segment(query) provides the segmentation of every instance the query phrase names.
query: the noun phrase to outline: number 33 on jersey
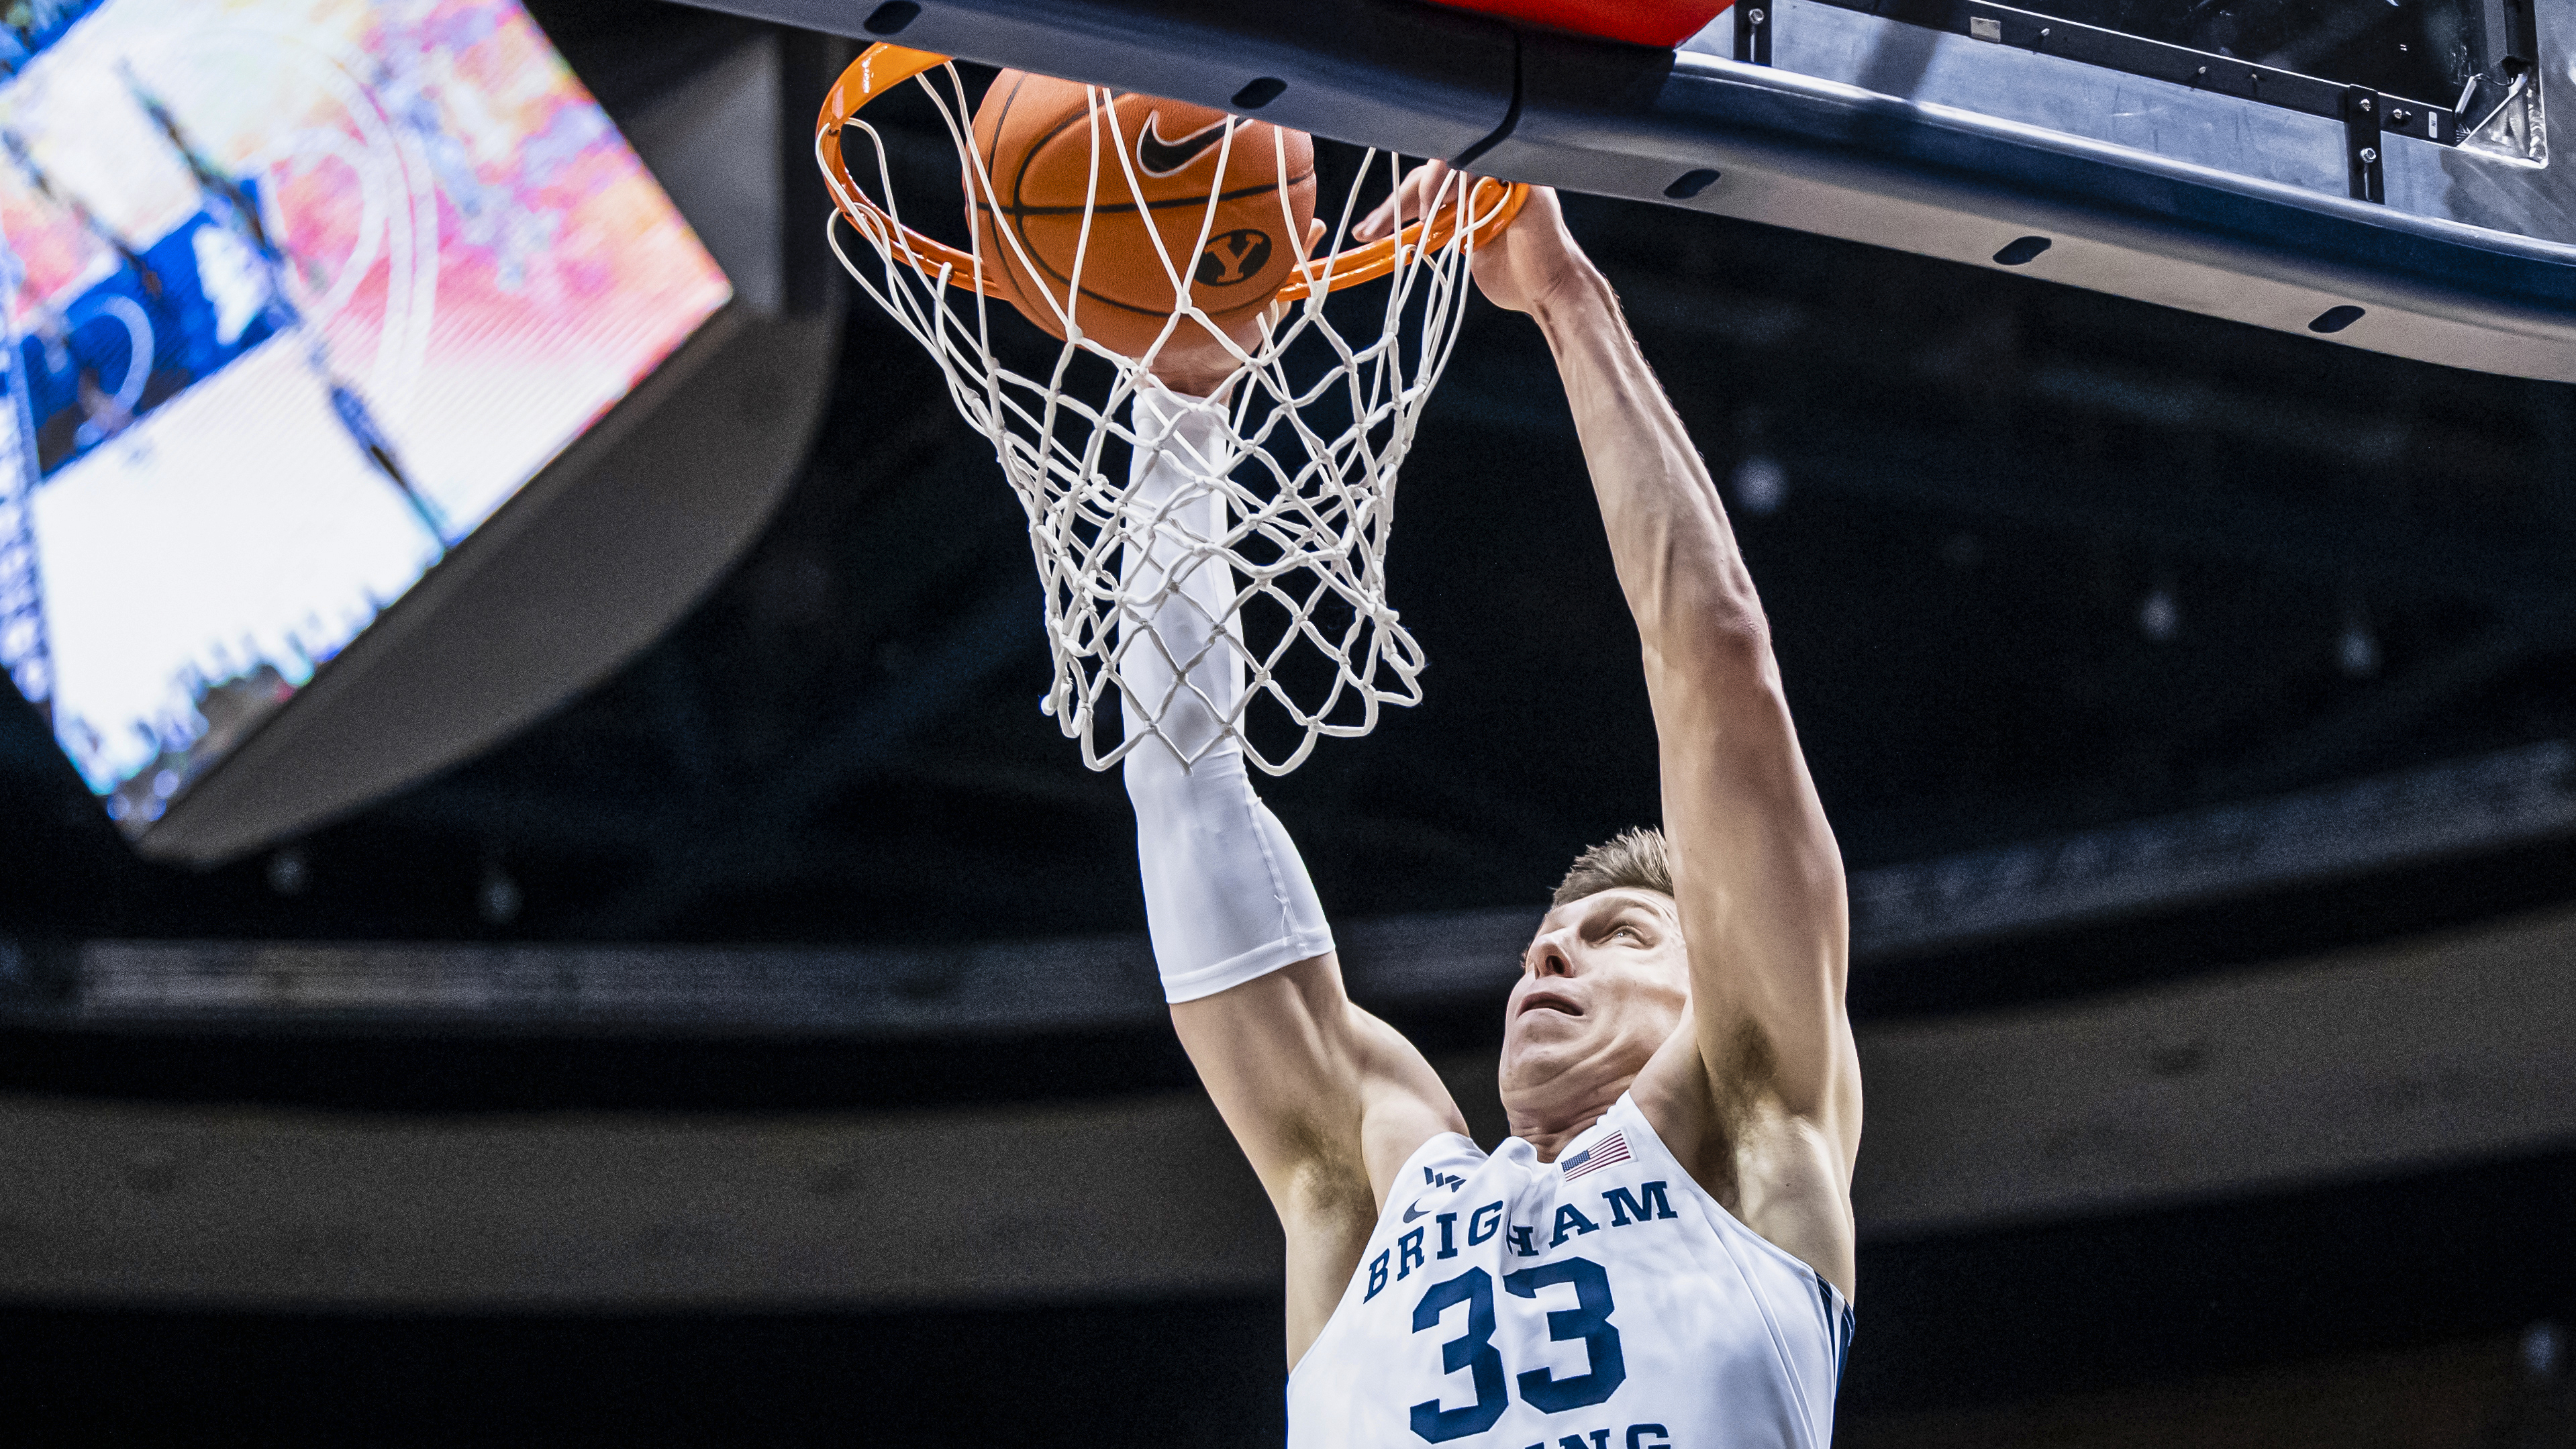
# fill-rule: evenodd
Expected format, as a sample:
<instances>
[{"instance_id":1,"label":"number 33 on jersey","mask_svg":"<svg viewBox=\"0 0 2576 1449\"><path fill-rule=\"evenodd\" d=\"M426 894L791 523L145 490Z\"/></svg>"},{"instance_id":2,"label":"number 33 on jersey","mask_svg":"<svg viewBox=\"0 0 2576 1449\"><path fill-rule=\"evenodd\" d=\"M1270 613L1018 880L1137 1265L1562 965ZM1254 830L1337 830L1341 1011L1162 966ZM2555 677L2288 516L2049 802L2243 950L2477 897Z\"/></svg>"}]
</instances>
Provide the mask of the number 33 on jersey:
<instances>
[{"instance_id":1,"label":"number 33 on jersey","mask_svg":"<svg viewBox=\"0 0 2576 1449\"><path fill-rule=\"evenodd\" d=\"M1834 1396L1853 1321L1841 1294L1802 1263L1745 1228L1686 1174L1625 1096L1549 1165L1516 1138L1489 1157L1459 1135L1433 1137L1408 1162L1333 1317L1289 1378L1290 1449L1390 1449L1428 1444L1500 1449L1827 1449Z\"/></svg>"}]
</instances>

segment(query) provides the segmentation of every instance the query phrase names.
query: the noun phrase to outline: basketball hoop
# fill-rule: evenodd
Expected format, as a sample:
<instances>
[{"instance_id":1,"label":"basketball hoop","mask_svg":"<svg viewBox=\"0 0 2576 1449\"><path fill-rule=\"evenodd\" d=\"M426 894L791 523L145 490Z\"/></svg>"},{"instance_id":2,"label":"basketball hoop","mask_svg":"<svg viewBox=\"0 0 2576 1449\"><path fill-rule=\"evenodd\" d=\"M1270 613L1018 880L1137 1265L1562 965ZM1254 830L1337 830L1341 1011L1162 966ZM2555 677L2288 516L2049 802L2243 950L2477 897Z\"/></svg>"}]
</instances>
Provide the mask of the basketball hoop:
<instances>
[{"instance_id":1,"label":"basketball hoop","mask_svg":"<svg viewBox=\"0 0 2576 1449\"><path fill-rule=\"evenodd\" d=\"M1418 703L1422 654L1387 599L1384 559L1394 485L1422 407L1448 358L1468 293L1467 258L1511 221L1528 193L1520 185L1449 177L1397 233L1347 249L1363 184L1355 181L1322 232L1271 298L1249 343L1229 336L1191 296L1211 226L1187 253L1153 244L1176 304L1150 349L1128 357L1084 335L1072 305L1084 292L1081 250L1061 293L1043 298L1061 341L1048 368L1013 369L996 357L994 304L1028 306L1004 274L1037 275L1017 230L993 226L990 245L1011 247L1012 257L985 255L986 228L970 226L964 246L934 240L904 222L884 137L859 111L906 81L919 82L957 146L964 200L1001 210L960 76L945 56L877 43L852 64L829 93L818 123L817 156L843 221L877 253L874 267L853 259L833 226L830 244L857 282L940 365L959 413L989 440L1027 515L1055 671L1043 708L1097 770L1111 767L1148 737L1163 736L1186 763L1232 738L1263 771L1282 775L1304 761L1320 736L1360 736L1374 727L1381 706ZM1176 441L1167 408L1135 406L1140 394L1162 390L1152 370L1187 323L1220 340L1233 367L1196 413L1223 417L1214 446ZM1217 567L1233 603L1193 655L1141 673L1161 689L1122 676L1121 661L1152 633L1146 622L1183 578ZM1134 207L1157 236L1109 90L1090 88L1092 187L1081 208L1080 237L1089 243L1096 208ZM1143 451L1190 470L1194 489L1223 497L1222 526L1204 537L1167 508L1136 505L1120 457ZM1188 681L1219 650L1245 666L1248 687L1221 702ZM1164 714L1185 691L1219 714L1215 734L1165 735ZM876 194L858 185L842 156L845 130L864 134L875 152ZM1359 317L1328 318L1331 294L1381 281L1386 295ZM1400 182L1403 158L1369 150L1358 175ZM1104 745L1101 725L1119 720L1121 697L1132 723ZM1283 150L1280 215L1294 237ZM1220 159L1206 212L1212 222L1227 166ZM1103 200L1102 178L1125 175L1125 191ZM1220 145L1232 147L1241 120L1227 120ZM1136 570L1150 540L1155 567Z\"/></svg>"}]
</instances>

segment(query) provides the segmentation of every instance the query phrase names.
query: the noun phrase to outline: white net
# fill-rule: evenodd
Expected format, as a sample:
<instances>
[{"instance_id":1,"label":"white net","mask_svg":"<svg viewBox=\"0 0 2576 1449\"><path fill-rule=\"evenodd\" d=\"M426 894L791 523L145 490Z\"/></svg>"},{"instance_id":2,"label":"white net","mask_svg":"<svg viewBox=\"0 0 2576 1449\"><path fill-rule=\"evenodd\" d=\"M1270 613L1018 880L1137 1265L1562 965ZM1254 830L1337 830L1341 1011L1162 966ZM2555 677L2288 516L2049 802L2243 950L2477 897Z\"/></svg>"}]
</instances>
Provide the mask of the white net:
<instances>
[{"instance_id":1,"label":"white net","mask_svg":"<svg viewBox=\"0 0 2576 1449\"><path fill-rule=\"evenodd\" d=\"M1080 285L1104 169L1128 168L1114 206L1142 208L1131 148L1105 90L1092 90L1093 188L1066 296L1048 298L1066 340L1055 346L992 294L1003 264L984 247L1025 245L1011 228L968 228L962 247L934 241L905 224L887 138L863 116L827 114L818 145L843 218L869 245L873 258L832 245L858 284L939 364L958 412L987 440L1025 510L1055 671L1043 707L1099 770L1159 735L1187 762L1231 738L1262 770L1281 775L1303 763L1320 737L1367 734L1384 706L1417 704L1423 656L1389 600L1385 561L1398 470L1457 335L1476 230L1506 221L1518 191L1450 177L1424 202L1423 219L1385 243L1345 253L1364 190L1389 191L1407 171L1402 157L1368 151L1335 213L1316 205L1325 229L1248 342L1229 338L1217 369L1232 368L1201 402L1164 393L1152 370L1188 320L1223 332L1191 298L1192 278L1216 222L1215 187L1193 248L1166 246L1170 210L1143 220L1179 305L1143 357L1123 356L1084 336L1063 305ZM1000 210L956 69L931 63L916 76L957 148L963 195L922 199L950 215L969 194ZM846 131L866 140L846 149L872 181L863 187L841 163ZM1195 624L1175 630L1163 606L1177 598ZM1134 484L1151 472L1167 480L1146 493ZM1287 235L1300 230L1283 186ZM1021 250L1020 275L1038 273Z\"/></svg>"}]
</instances>

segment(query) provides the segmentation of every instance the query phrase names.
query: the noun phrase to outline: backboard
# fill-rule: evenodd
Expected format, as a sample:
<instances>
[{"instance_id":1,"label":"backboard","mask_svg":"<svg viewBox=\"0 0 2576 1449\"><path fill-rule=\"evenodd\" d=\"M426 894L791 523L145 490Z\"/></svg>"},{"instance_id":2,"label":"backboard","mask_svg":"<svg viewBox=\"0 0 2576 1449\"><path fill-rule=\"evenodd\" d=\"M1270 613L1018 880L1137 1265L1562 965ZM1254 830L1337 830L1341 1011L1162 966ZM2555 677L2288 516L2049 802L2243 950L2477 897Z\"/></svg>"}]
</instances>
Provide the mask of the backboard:
<instances>
[{"instance_id":1,"label":"backboard","mask_svg":"<svg viewBox=\"0 0 2576 1449\"><path fill-rule=\"evenodd\" d=\"M2050 0L2028 9L1953 0L1774 0L1733 6L1672 50L1532 23L1537 10L1564 21L1629 8L1517 0L1333 0L1265 7L1173 0L721 0L716 8L1233 109L1341 140L1454 160L1488 175L1706 211L1996 268L2449 366L2576 382L2576 188L2547 164L2546 101L2557 84L2575 84L2576 0L2304 0L2243 16L2180 4Z\"/></svg>"}]
</instances>

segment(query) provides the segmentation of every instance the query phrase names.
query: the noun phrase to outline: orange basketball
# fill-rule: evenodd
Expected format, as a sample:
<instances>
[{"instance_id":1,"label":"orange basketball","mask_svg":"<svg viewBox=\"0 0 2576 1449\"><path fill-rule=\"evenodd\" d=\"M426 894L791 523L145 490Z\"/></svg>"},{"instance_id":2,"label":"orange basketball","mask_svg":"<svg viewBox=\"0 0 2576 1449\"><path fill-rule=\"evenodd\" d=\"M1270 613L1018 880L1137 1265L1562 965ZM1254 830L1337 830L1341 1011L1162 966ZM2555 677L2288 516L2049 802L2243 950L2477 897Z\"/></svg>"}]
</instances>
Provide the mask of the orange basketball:
<instances>
[{"instance_id":1,"label":"orange basketball","mask_svg":"<svg viewBox=\"0 0 2576 1449\"><path fill-rule=\"evenodd\" d=\"M1058 339L1067 335L1058 310L1069 312L1085 337L1128 357L1143 355L1179 306L1174 273L1187 283L1191 300L1239 342L1299 259L1314 206L1313 148L1309 135L1195 105L1131 93L1093 92L1081 84L1004 69L978 106L973 132L992 179L991 195L969 195L979 251L1021 312ZM1186 347L1208 340L1196 323L1184 323L1171 345Z\"/></svg>"}]
</instances>

